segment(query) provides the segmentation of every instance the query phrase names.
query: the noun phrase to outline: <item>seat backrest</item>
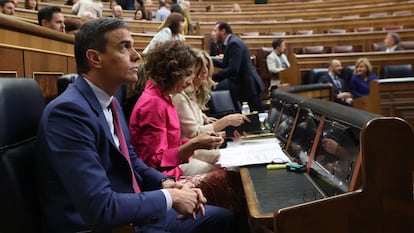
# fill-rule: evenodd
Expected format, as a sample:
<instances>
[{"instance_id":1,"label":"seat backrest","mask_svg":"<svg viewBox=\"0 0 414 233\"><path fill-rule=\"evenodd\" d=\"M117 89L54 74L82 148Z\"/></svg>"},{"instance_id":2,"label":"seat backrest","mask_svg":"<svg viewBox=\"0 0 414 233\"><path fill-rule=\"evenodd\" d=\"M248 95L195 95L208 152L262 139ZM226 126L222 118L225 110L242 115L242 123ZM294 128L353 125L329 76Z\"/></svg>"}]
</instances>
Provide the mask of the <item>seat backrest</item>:
<instances>
[{"instance_id":1,"label":"seat backrest","mask_svg":"<svg viewBox=\"0 0 414 233\"><path fill-rule=\"evenodd\" d=\"M392 65L384 66L381 73L382 73L381 78L393 78L410 77L414 76L414 75L411 64L403 64L401 65Z\"/></svg>"},{"instance_id":2,"label":"seat backrest","mask_svg":"<svg viewBox=\"0 0 414 233\"><path fill-rule=\"evenodd\" d=\"M313 30L299 30L294 33L297 35L312 35L313 34Z\"/></svg>"},{"instance_id":3,"label":"seat backrest","mask_svg":"<svg viewBox=\"0 0 414 233\"><path fill-rule=\"evenodd\" d=\"M209 115L212 116L219 118L228 114L237 112L235 107L229 90L221 90L219 91L212 91L210 94L210 99L208 103L209 109L210 110Z\"/></svg>"},{"instance_id":4,"label":"seat backrest","mask_svg":"<svg viewBox=\"0 0 414 233\"><path fill-rule=\"evenodd\" d=\"M306 83L306 84L315 83L318 81L319 77L320 77L328 73L328 68L315 68L310 70L307 76Z\"/></svg>"},{"instance_id":5,"label":"seat backrest","mask_svg":"<svg viewBox=\"0 0 414 233\"><path fill-rule=\"evenodd\" d=\"M349 53L353 52L353 46L351 45L339 45L335 46L332 46L331 51L333 53Z\"/></svg>"},{"instance_id":6,"label":"seat backrest","mask_svg":"<svg viewBox=\"0 0 414 233\"><path fill-rule=\"evenodd\" d=\"M302 48L302 53L305 54L319 54L324 53L324 46L307 46Z\"/></svg>"},{"instance_id":7,"label":"seat backrest","mask_svg":"<svg viewBox=\"0 0 414 233\"><path fill-rule=\"evenodd\" d=\"M64 92L69 85L70 84L74 82L78 76L79 75L74 73L72 74L68 74L60 76L57 81L58 93L59 95ZM124 85L116 92L114 96L116 97L121 104L121 106L125 99L127 89L126 85Z\"/></svg>"},{"instance_id":8,"label":"seat backrest","mask_svg":"<svg viewBox=\"0 0 414 233\"><path fill-rule=\"evenodd\" d=\"M326 32L329 34L336 34L340 33L338 34L346 33L346 29L328 29Z\"/></svg>"},{"instance_id":9,"label":"seat backrest","mask_svg":"<svg viewBox=\"0 0 414 233\"><path fill-rule=\"evenodd\" d=\"M372 46L373 46L373 51L380 51L385 47L385 43L383 42L374 42Z\"/></svg>"},{"instance_id":10,"label":"seat backrest","mask_svg":"<svg viewBox=\"0 0 414 233\"><path fill-rule=\"evenodd\" d=\"M0 204L1 208L0 215L0 232L6 232L10 233L19 232L40 232L40 208L38 204L37 193L35 189L35 137L41 115L45 105L44 97L38 85L35 80L28 78L2 78L0 81L0 185Z\"/></svg>"},{"instance_id":11,"label":"seat backrest","mask_svg":"<svg viewBox=\"0 0 414 233\"><path fill-rule=\"evenodd\" d=\"M357 27L356 29L355 27L353 31L356 32L370 32L374 30L374 28L372 27Z\"/></svg>"},{"instance_id":12,"label":"seat backrest","mask_svg":"<svg viewBox=\"0 0 414 233\"><path fill-rule=\"evenodd\" d=\"M403 25L386 25L388 26L383 26L382 29L382 31L390 31L399 30L403 30Z\"/></svg>"},{"instance_id":13,"label":"seat backrest","mask_svg":"<svg viewBox=\"0 0 414 233\"><path fill-rule=\"evenodd\" d=\"M260 47L262 48L258 48L256 54L256 61L258 72L262 80L265 82L266 86L270 85L269 84L269 80L271 79L272 75L269 71L267 67L266 58L273 50L273 48L271 47Z\"/></svg>"},{"instance_id":14,"label":"seat backrest","mask_svg":"<svg viewBox=\"0 0 414 233\"><path fill-rule=\"evenodd\" d=\"M399 43L400 46L406 50L410 50L414 49L414 41L403 41Z\"/></svg>"},{"instance_id":15,"label":"seat backrest","mask_svg":"<svg viewBox=\"0 0 414 233\"><path fill-rule=\"evenodd\" d=\"M285 36L286 34L286 32L281 32L273 31L275 32L270 32L269 35L278 36Z\"/></svg>"}]
</instances>

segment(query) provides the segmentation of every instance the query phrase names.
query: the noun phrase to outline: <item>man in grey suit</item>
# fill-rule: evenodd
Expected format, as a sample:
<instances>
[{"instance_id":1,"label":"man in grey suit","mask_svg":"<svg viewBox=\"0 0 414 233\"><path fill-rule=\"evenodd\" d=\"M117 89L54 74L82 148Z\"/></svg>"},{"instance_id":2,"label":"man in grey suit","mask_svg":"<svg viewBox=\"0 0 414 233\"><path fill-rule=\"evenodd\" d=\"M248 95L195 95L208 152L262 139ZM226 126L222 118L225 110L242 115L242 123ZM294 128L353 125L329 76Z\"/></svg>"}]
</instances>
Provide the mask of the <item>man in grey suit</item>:
<instances>
[{"instance_id":1,"label":"man in grey suit","mask_svg":"<svg viewBox=\"0 0 414 233\"><path fill-rule=\"evenodd\" d=\"M217 38L217 43L223 45L224 49L223 53L225 58L221 59L214 59L213 61L215 66L223 69L213 74L213 80L219 82L227 79L229 88L231 95L238 111L240 108L240 102L248 102L251 111L263 111L262 100L262 92L264 88L264 84L252 63L249 50L246 44L238 37L232 34L232 30L229 24L222 22L218 22L214 28Z\"/></svg>"}]
</instances>

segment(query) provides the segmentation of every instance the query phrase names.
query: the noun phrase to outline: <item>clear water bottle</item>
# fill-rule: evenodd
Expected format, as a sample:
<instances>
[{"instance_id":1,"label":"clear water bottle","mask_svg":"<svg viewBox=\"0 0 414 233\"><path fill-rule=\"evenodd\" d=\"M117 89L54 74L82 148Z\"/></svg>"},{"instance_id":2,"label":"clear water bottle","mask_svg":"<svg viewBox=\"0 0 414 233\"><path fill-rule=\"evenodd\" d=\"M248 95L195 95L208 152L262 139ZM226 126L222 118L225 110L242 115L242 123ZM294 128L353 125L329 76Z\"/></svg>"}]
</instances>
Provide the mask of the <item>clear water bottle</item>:
<instances>
[{"instance_id":1,"label":"clear water bottle","mask_svg":"<svg viewBox=\"0 0 414 233\"><path fill-rule=\"evenodd\" d=\"M249 106L247 102L243 102L242 105L242 106L241 110L242 114L248 114L250 113L250 109Z\"/></svg>"}]
</instances>

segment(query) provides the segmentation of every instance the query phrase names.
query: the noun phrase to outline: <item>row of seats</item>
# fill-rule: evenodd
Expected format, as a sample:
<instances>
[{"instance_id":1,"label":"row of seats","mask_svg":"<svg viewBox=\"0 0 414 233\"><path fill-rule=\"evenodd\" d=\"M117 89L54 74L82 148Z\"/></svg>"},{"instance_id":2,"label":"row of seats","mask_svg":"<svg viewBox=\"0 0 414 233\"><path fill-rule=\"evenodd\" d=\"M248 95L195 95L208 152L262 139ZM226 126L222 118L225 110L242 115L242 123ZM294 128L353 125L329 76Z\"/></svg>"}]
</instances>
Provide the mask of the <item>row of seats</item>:
<instances>
[{"instance_id":1,"label":"row of seats","mask_svg":"<svg viewBox=\"0 0 414 233\"><path fill-rule=\"evenodd\" d=\"M404 29L403 25L388 25L382 27L382 31L391 31L402 30ZM369 32L374 31L374 27L358 27L353 29L353 32ZM329 29L325 32L328 34L333 34L337 33L341 34L343 33L347 33L347 29L339 29L331 28L333 29ZM314 31L312 30L299 30L295 32L295 35L313 35ZM261 34L258 32L245 32L240 35L244 36L258 36ZM284 36L288 34L285 32L271 32L266 35L280 36Z\"/></svg>"},{"instance_id":2,"label":"row of seats","mask_svg":"<svg viewBox=\"0 0 414 233\"><path fill-rule=\"evenodd\" d=\"M380 74L379 75L380 78L395 78L408 77L412 77L414 76L414 72L411 64L404 64L400 65L392 65L384 66ZM315 68L310 70L307 76L307 83L316 83L319 78L327 73L328 73L328 68ZM355 68L354 66L347 66L343 68L341 77L346 81L344 82L349 82L351 78Z\"/></svg>"},{"instance_id":3,"label":"row of seats","mask_svg":"<svg viewBox=\"0 0 414 233\"><path fill-rule=\"evenodd\" d=\"M328 52L325 50L327 50L324 46L320 45L321 46L307 46L302 48L302 54L319 54ZM335 53L342 53L357 52L353 50L355 48L351 45L339 45L337 46L333 46L330 48L330 52ZM399 45L406 50L414 49L414 41L404 41L399 43ZM376 42L378 43L373 43L373 51L381 51L381 49L385 46L384 42Z\"/></svg>"}]
</instances>

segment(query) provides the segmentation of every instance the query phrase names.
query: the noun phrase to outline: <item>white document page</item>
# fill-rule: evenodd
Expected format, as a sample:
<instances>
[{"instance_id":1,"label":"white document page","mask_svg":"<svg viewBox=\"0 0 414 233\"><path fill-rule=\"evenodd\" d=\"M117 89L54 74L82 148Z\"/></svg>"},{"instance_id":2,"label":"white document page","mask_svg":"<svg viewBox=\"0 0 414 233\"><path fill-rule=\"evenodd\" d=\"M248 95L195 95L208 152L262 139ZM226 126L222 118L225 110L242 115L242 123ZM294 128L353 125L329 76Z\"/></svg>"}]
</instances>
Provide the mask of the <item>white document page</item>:
<instances>
[{"instance_id":1,"label":"white document page","mask_svg":"<svg viewBox=\"0 0 414 233\"><path fill-rule=\"evenodd\" d=\"M246 140L242 140L235 142L228 142L227 148L220 149L220 157L217 163L223 167L231 167L248 165L270 163L274 162L275 163L290 162L290 160L282 150L277 139L275 138L262 138L258 139Z\"/></svg>"}]
</instances>

